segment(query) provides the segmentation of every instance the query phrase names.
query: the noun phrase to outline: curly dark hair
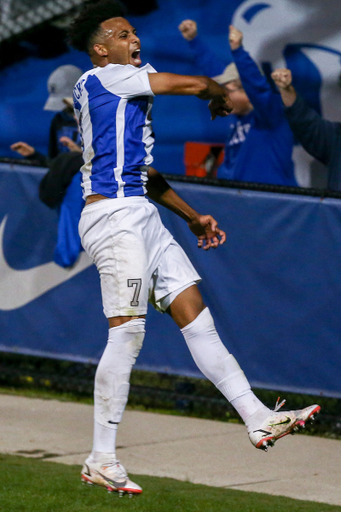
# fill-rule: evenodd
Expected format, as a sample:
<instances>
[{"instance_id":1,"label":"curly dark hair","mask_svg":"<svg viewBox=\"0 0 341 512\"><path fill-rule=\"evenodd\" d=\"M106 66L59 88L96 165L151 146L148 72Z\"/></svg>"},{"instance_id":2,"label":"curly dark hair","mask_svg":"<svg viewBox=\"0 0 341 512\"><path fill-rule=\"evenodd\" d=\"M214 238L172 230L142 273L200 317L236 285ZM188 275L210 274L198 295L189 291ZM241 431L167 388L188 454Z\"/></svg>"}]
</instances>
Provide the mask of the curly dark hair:
<instances>
[{"instance_id":1,"label":"curly dark hair","mask_svg":"<svg viewBox=\"0 0 341 512\"><path fill-rule=\"evenodd\" d=\"M91 49L91 44L93 37L99 33L101 29L100 24L109 19L116 17L124 17L126 14L126 8L120 1L114 0L105 0L95 1L93 0L86 3L75 19L73 19L68 30L68 41L71 46L80 51L84 51L89 54Z\"/></svg>"}]
</instances>

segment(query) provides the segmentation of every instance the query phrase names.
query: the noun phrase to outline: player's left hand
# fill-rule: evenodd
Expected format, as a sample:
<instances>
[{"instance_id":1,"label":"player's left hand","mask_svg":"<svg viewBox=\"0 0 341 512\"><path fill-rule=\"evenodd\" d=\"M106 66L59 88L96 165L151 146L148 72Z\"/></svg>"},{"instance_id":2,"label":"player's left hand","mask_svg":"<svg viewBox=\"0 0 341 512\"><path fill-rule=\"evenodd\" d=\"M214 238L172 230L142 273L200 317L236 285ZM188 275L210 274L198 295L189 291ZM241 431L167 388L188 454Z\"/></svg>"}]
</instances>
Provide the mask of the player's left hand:
<instances>
[{"instance_id":1,"label":"player's left hand","mask_svg":"<svg viewBox=\"0 0 341 512\"><path fill-rule=\"evenodd\" d=\"M226 233L222 230L218 228L218 224L216 220L210 215L198 215L198 217L188 223L190 230L197 236L198 240L198 247L208 251L211 247L216 248L221 244L225 243L226 239Z\"/></svg>"}]
</instances>

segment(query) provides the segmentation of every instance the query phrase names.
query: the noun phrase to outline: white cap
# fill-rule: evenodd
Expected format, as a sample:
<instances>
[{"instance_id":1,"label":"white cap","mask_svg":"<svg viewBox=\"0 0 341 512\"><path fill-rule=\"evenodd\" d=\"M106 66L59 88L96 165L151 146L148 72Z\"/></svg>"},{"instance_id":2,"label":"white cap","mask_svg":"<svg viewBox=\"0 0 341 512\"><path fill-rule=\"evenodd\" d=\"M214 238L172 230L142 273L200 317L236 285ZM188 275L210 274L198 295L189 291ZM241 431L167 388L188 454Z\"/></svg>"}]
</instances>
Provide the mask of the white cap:
<instances>
[{"instance_id":1,"label":"white cap","mask_svg":"<svg viewBox=\"0 0 341 512\"><path fill-rule=\"evenodd\" d=\"M65 107L64 98L72 97L75 84L83 73L81 69L73 65L64 65L57 68L49 77L47 85L49 94L49 96L44 106L44 110L57 111L62 111Z\"/></svg>"},{"instance_id":2,"label":"white cap","mask_svg":"<svg viewBox=\"0 0 341 512\"><path fill-rule=\"evenodd\" d=\"M219 84L222 85L232 81L239 80L240 80L240 77L236 66L233 62L224 69L223 73L212 78L214 80Z\"/></svg>"}]
</instances>

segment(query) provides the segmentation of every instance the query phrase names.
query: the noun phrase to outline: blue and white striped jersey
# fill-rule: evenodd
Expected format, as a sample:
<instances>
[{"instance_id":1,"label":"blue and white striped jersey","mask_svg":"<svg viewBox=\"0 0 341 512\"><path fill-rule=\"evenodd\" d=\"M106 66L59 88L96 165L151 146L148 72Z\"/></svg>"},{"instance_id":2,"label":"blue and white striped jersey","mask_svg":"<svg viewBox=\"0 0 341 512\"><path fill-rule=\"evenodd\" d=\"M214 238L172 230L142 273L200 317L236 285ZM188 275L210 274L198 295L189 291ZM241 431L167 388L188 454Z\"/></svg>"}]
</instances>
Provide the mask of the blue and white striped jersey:
<instances>
[{"instance_id":1,"label":"blue and white striped jersey","mask_svg":"<svg viewBox=\"0 0 341 512\"><path fill-rule=\"evenodd\" d=\"M109 64L104 67L97 67L85 73L78 81L74 89L74 105L75 113L79 123L82 142L84 164L82 168L84 197L95 194L101 194L110 198L118 198L146 194L147 172L147 166L151 164L153 160L151 153L154 142L154 137L151 124L151 109L154 95L150 87L148 73L157 72L148 64L140 68L129 65Z\"/></svg>"}]
</instances>

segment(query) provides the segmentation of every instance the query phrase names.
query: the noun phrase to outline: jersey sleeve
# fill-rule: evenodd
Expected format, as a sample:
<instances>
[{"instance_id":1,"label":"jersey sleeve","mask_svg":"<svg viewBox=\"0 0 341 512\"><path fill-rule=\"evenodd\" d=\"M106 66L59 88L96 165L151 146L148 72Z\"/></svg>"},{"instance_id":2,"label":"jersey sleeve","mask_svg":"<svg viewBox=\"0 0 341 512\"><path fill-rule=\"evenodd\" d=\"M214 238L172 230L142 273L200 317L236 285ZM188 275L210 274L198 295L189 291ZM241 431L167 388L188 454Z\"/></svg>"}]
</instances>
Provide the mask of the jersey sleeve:
<instances>
[{"instance_id":1,"label":"jersey sleeve","mask_svg":"<svg viewBox=\"0 0 341 512\"><path fill-rule=\"evenodd\" d=\"M101 68L97 74L98 78L106 89L112 93L122 98L129 99L139 96L155 96L150 86L148 75L156 72L154 68L148 64L141 68L137 68L131 65L126 65L109 64L105 68Z\"/></svg>"}]
</instances>

